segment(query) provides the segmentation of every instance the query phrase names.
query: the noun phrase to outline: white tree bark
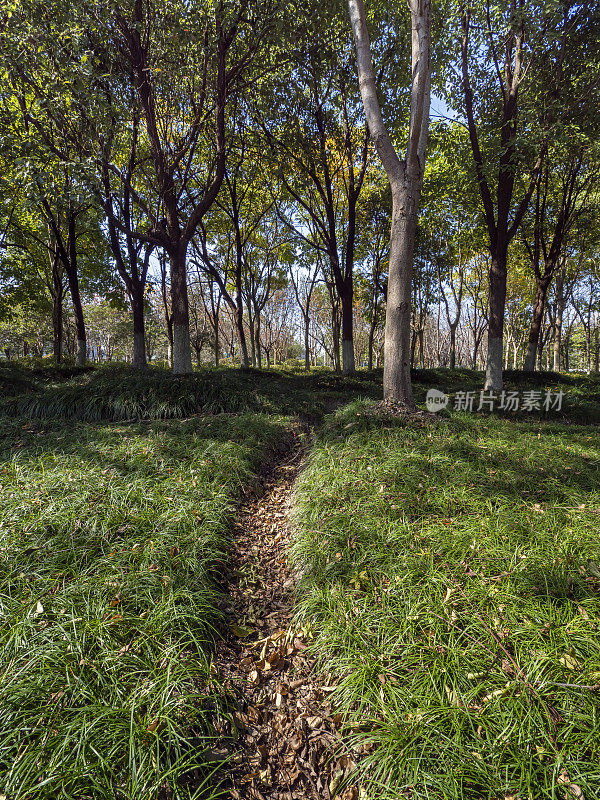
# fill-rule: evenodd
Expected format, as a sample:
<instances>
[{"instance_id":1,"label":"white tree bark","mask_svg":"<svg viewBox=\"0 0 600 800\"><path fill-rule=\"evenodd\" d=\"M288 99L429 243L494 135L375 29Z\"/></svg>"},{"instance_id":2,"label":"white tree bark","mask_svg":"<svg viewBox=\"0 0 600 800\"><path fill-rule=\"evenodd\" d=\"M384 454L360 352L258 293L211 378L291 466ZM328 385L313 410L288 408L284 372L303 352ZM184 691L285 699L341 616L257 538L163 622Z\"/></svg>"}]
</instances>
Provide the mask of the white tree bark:
<instances>
[{"instance_id":1,"label":"white tree bark","mask_svg":"<svg viewBox=\"0 0 600 800\"><path fill-rule=\"evenodd\" d=\"M359 85L369 131L387 175L392 194L392 212L384 354L384 398L398 401L410 407L414 407L410 374L410 330L413 254L419 202L423 179L428 131L431 79L431 0L409 0L411 19L412 78L409 137L405 158L401 159L396 152L386 127L377 95L377 87L372 63L364 0L347 0L356 48Z\"/></svg>"}]
</instances>

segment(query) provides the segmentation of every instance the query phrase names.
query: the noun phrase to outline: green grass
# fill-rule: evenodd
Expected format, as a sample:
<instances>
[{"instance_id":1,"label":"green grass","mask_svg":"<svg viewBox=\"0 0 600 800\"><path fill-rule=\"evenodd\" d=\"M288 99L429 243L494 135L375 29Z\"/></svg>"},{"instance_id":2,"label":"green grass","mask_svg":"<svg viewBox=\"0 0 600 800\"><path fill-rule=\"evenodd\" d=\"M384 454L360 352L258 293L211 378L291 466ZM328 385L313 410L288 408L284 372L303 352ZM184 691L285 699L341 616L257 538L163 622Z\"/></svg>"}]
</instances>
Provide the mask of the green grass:
<instances>
[{"instance_id":1,"label":"green grass","mask_svg":"<svg viewBox=\"0 0 600 800\"><path fill-rule=\"evenodd\" d=\"M210 656L218 622L218 575L227 551L227 533L236 497L272 445L281 438L287 420L255 414L130 425L52 422L43 424L20 419L2 419L0 444L0 792L10 800L73 799L109 800L211 796L212 723L224 695L211 679Z\"/></svg>"},{"instance_id":2,"label":"green grass","mask_svg":"<svg viewBox=\"0 0 600 800\"><path fill-rule=\"evenodd\" d=\"M27 392L37 391L48 383L66 381L92 370L92 366L79 366L72 363L66 363L58 365L51 359L28 358L15 361L0 360L0 396L4 398Z\"/></svg>"},{"instance_id":3,"label":"green grass","mask_svg":"<svg viewBox=\"0 0 600 800\"><path fill-rule=\"evenodd\" d=\"M375 419L365 414L369 404L357 401L329 418L316 443L296 491L296 536L292 554L303 574L299 615L313 621L316 651L328 682L338 685L331 700L345 718L345 737L361 751L360 771L369 798L425 798L437 800L519 797L523 800L578 797L577 786L586 798L600 796L600 442L597 427L491 416L450 414L436 424L419 427L396 419ZM598 384L586 379L571 384L571 412L579 401L598 419L589 390L598 392Z\"/></svg>"},{"instance_id":4,"label":"green grass","mask_svg":"<svg viewBox=\"0 0 600 800\"><path fill-rule=\"evenodd\" d=\"M292 378L286 381L279 373L243 372L231 369L206 370L186 376L174 376L165 369L153 368L143 372L135 371L126 366L111 366L76 375L72 380L50 383L41 392L26 391L7 399L0 409L6 414L48 419L55 418L78 419L89 421L135 419L161 419L187 417L200 413L240 413L249 412L275 414L303 410L310 412L314 406L313 396L301 384L300 380Z\"/></svg>"},{"instance_id":5,"label":"green grass","mask_svg":"<svg viewBox=\"0 0 600 800\"><path fill-rule=\"evenodd\" d=\"M301 611L315 621L318 651L339 685L335 698L347 718L349 739L361 743L374 797L397 798L407 785L415 798L502 798L517 787L521 800L565 796L556 781L566 774L590 796L599 790L597 695L586 687L600 683L598 497L599 457L596 428L581 427L576 421L600 421L600 383L596 378L510 374L508 388L562 388L567 394L564 413L552 423L539 414L510 419L449 414L436 427L416 428L363 415L368 401L356 402L327 420L298 490L298 535L294 553L304 572ZM0 792L10 800L145 800L215 796L215 717L228 714L226 692L215 684L209 660L219 624L219 580L235 498L296 415L317 421L325 409L354 398L381 398L381 370L346 377L327 371L206 369L181 378L155 367L141 374L121 365L88 368L3 364L0 368L0 732ZM422 402L428 388L478 391L483 376L471 371L426 370L414 374L416 397Z\"/></svg>"}]
</instances>

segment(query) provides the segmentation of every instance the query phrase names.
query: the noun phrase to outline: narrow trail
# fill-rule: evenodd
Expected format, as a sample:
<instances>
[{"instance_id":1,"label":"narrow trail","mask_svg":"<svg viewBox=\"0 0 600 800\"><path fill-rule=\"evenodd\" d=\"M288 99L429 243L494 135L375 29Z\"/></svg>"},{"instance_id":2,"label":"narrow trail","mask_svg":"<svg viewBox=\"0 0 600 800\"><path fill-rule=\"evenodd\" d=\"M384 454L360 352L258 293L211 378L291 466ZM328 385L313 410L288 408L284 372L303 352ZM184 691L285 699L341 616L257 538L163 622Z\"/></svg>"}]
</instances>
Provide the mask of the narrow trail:
<instances>
[{"instance_id":1,"label":"narrow trail","mask_svg":"<svg viewBox=\"0 0 600 800\"><path fill-rule=\"evenodd\" d=\"M235 800L317 800L356 800L359 791L352 788L335 792L342 778L353 764L348 755L343 755L337 729L342 721L335 716L328 699L328 689L313 672L314 662L306 653L307 630L293 630L294 575L287 561L290 533L289 516L294 482L301 467L303 452L297 430L292 447L276 456L258 488L247 495L236 516L230 573L227 577L229 630L217 649L215 662L218 680L226 686L235 703L234 726L228 746L226 796Z\"/></svg>"}]
</instances>

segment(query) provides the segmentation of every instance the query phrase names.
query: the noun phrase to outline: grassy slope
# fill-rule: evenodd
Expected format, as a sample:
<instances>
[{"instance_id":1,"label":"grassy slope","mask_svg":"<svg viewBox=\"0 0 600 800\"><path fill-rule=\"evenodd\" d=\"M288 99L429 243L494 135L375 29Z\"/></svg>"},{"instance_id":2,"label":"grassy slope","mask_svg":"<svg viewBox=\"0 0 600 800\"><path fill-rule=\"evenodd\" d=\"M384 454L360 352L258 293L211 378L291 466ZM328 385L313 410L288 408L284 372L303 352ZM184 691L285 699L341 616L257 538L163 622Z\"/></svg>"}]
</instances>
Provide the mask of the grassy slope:
<instances>
[{"instance_id":1,"label":"grassy slope","mask_svg":"<svg viewBox=\"0 0 600 800\"><path fill-rule=\"evenodd\" d=\"M362 373L351 379L320 370L311 374L210 369L181 379L155 368L142 376L120 366L86 370L5 365L0 371L4 415L0 420L0 613L9 620L0 633L2 656L0 687L0 790L17 797L63 797L138 798L156 795L155 786L171 784L182 797L193 784L183 780L194 762L207 762L211 731L205 711L218 703L219 687L206 691L210 681L208 652L216 619L214 567L224 552L229 515L240 483L250 475L270 442L282 434L282 413L319 414L326 404L359 396L380 397L381 372ZM407 548L399 539L392 551L387 541L372 549L370 537L365 562L348 560L343 549L335 550L323 578L325 564L315 545L305 546L304 561L312 570L307 590L327 626L327 613L340 613L335 587L351 585L370 613L374 610L369 584L370 575L394 573L393 560ZM349 510L335 511L341 478L326 460L312 487L303 484L303 496L320 510L329 497L329 515L343 538L350 513L360 521L365 507L372 516L371 532L395 528L379 490L355 494L361 473L355 473L342 497ZM317 451L355 454L352 432L370 426L352 410L333 423ZM419 373L416 390L421 400L429 386L451 390L480 388L480 374L439 370ZM579 378L568 386L572 413L598 420L599 382ZM98 424L100 420L187 417L199 412L241 414L137 425ZM541 386L556 388L557 376L544 375L533 378ZM393 682L377 677L376 692L390 692ZM389 447L368 466L384 469ZM392 445L403 469L407 455L397 442ZM455 479L452 466L442 468L440 482ZM391 422L383 436L404 436ZM381 436L377 428L359 434L367 439ZM467 418L459 440L477 423ZM523 384L523 376L514 375L514 386ZM333 599L326 595L332 577ZM421 442L428 454L432 442ZM432 529L441 528L432 515Z\"/></svg>"},{"instance_id":2,"label":"grassy slope","mask_svg":"<svg viewBox=\"0 0 600 800\"><path fill-rule=\"evenodd\" d=\"M76 373L58 371L32 384L31 370L13 365L9 371L13 383L3 386L0 367L0 415L50 419L55 418L78 419L87 421L132 419L136 418L157 419L190 416L199 413L225 413L256 412L270 414L319 413L327 400L342 395L351 397L357 394L376 395L380 393L381 374L360 374L351 379L326 371L317 371L309 375L273 370L268 371L207 368L186 376L173 376L168 370L153 368L141 374L126 366L107 366Z\"/></svg>"},{"instance_id":3,"label":"grassy slope","mask_svg":"<svg viewBox=\"0 0 600 800\"><path fill-rule=\"evenodd\" d=\"M356 402L329 419L297 488L295 557L305 571L302 610L317 626L316 649L337 688L334 698L348 718L347 737L362 745L373 797L454 798L537 798L576 797L578 785L586 798L600 795L600 726L597 688L600 683L600 441L597 427L453 414L433 427L406 426L399 420L376 421L364 416L365 404ZM571 403L598 419L598 408L590 406L591 380L570 384Z\"/></svg>"},{"instance_id":4,"label":"grassy slope","mask_svg":"<svg viewBox=\"0 0 600 800\"><path fill-rule=\"evenodd\" d=\"M51 422L44 424L3 418L0 428L0 737L0 792L10 799L63 798L159 798L159 788L173 787L176 797L185 797L198 786L198 775L186 782L192 768L210 760L211 731L206 712L218 703L219 687L210 688L210 647L217 619L216 569L226 550L226 532L235 497L268 448L283 433L283 418L247 415L128 425Z\"/></svg>"}]
</instances>

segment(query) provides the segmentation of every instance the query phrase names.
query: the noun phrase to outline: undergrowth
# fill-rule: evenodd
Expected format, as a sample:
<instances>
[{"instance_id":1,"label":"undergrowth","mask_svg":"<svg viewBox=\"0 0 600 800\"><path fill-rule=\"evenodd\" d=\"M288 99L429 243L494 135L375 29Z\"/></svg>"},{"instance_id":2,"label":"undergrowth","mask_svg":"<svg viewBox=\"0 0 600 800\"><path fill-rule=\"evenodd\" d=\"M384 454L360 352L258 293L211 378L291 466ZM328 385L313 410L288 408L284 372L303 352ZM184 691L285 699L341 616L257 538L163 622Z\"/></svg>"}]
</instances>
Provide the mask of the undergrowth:
<instances>
[{"instance_id":1,"label":"undergrowth","mask_svg":"<svg viewBox=\"0 0 600 800\"><path fill-rule=\"evenodd\" d=\"M93 370L78 375L70 380L48 384L42 391L21 393L5 400L0 409L4 414L46 419L58 418L77 419L94 422L102 420L160 419L188 417L196 414L243 413L250 412L272 414L314 410L314 397L297 379L283 385L279 373L246 372L230 369L208 369L188 375L176 376L164 369L153 368L142 372L133 370L127 366L112 366Z\"/></svg>"},{"instance_id":2,"label":"undergrowth","mask_svg":"<svg viewBox=\"0 0 600 800\"><path fill-rule=\"evenodd\" d=\"M306 373L302 370L282 368L244 371L237 369L204 367L189 375L177 376L162 367L151 367L143 372L122 364L107 364L99 366L52 365L33 361L29 363L0 362L0 416L22 416L41 419L75 419L89 421L181 418L201 414L233 413L300 414L319 418L328 406L359 397L380 399L382 395L382 370L360 371L350 376L320 368ZM526 373L511 371L505 373L507 391L563 391L565 395L562 418L600 422L600 380L594 376L571 376L552 373ZM417 402L424 403L428 388L437 388L453 395L461 390L475 393L475 409L483 381L482 373L466 369L449 370L440 368L412 371L414 391Z\"/></svg>"},{"instance_id":3,"label":"undergrowth","mask_svg":"<svg viewBox=\"0 0 600 800\"><path fill-rule=\"evenodd\" d=\"M503 419L493 416L454 414L427 424L371 415L368 404L356 402L328 418L296 490L296 537L292 554L303 574L299 616L311 620L316 632L315 652L328 682L336 685L333 706L344 716L347 741L361 753L359 772L369 798L448 800L572 798L600 796L600 537L600 444L597 428L548 421Z\"/></svg>"},{"instance_id":4,"label":"undergrowth","mask_svg":"<svg viewBox=\"0 0 600 800\"><path fill-rule=\"evenodd\" d=\"M219 618L217 577L227 549L227 531L236 496L271 444L282 435L285 419L252 415L128 425L45 424L3 419L0 443L0 793L10 800L147 800L215 796L211 776L214 743L211 725L222 695L210 672L210 652Z\"/></svg>"}]
</instances>

